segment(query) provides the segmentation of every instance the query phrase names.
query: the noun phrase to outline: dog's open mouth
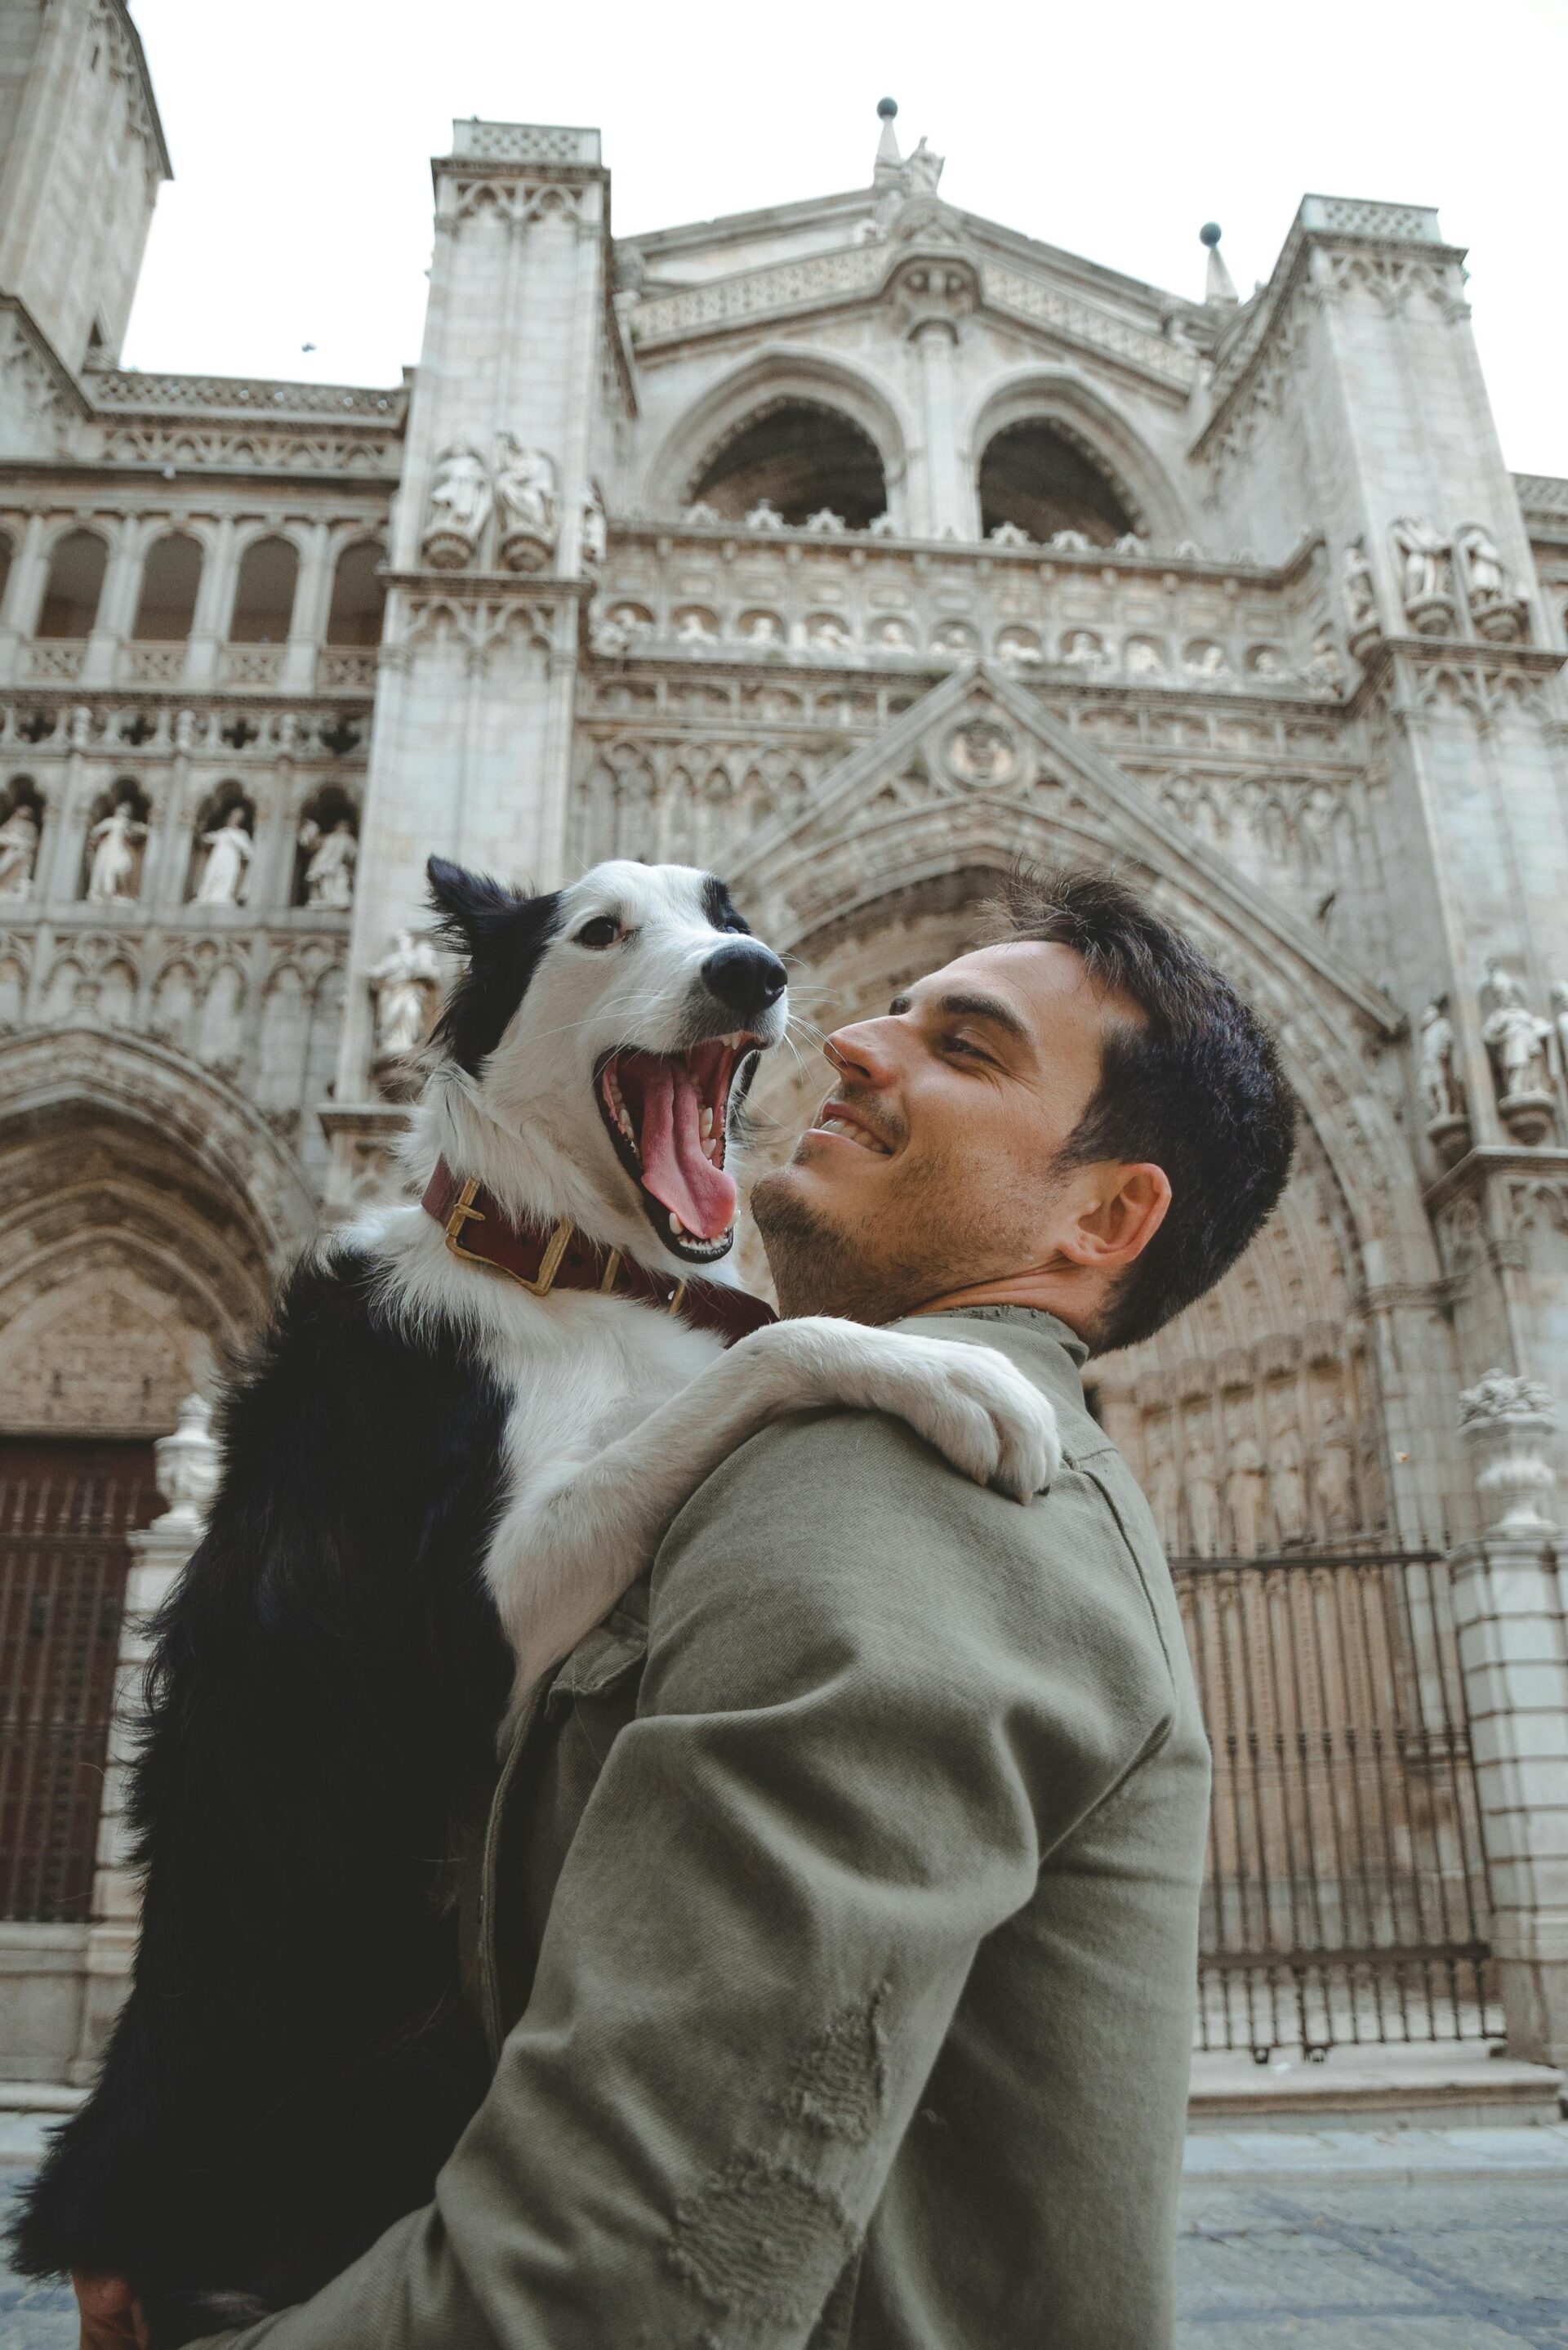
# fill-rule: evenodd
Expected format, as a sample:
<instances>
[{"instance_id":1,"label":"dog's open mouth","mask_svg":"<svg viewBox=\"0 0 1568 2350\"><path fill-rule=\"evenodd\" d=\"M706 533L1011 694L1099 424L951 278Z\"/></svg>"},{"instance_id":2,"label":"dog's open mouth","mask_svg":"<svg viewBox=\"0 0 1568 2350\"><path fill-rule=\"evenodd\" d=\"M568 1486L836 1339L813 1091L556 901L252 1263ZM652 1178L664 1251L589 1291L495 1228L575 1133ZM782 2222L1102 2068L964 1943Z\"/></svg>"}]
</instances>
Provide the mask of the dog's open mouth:
<instances>
[{"instance_id":1,"label":"dog's open mouth","mask_svg":"<svg viewBox=\"0 0 1568 2350\"><path fill-rule=\"evenodd\" d=\"M742 1033L704 1041L681 1054L663 1055L627 1046L606 1056L596 1069L596 1099L621 1162L641 1189L642 1205L663 1245L688 1262L701 1263L721 1258L731 1246L739 1201L738 1186L724 1167L731 1104L744 1097L761 1049L758 1038Z\"/></svg>"}]
</instances>

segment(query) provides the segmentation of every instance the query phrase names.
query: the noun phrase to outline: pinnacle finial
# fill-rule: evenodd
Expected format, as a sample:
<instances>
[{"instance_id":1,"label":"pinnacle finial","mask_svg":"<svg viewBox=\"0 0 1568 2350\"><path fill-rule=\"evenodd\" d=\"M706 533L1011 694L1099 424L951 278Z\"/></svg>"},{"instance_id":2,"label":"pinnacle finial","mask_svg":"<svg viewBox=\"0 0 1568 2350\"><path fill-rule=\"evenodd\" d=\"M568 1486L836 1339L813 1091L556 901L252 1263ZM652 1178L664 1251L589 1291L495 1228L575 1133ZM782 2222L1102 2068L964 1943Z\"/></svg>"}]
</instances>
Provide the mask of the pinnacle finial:
<instances>
[{"instance_id":1,"label":"pinnacle finial","mask_svg":"<svg viewBox=\"0 0 1568 2350\"><path fill-rule=\"evenodd\" d=\"M885 97L878 101L877 110L881 122L881 129L874 169L874 184L882 185L896 180L901 169L902 160L894 129L894 121L898 112L897 100Z\"/></svg>"},{"instance_id":2,"label":"pinnacle finial","mask_svg":"<svg viewBox=\"0 0 1568 2350\"><path fill-rule=\"evenodd\" d=\"M1205 293L1205 303L1236 304L1239 297L1226 264L1220 251L1221 230L1218 223L1210 221L1203 224L1199 231L1200 243L1209 250Z\"/></svg>"}]
</instances>

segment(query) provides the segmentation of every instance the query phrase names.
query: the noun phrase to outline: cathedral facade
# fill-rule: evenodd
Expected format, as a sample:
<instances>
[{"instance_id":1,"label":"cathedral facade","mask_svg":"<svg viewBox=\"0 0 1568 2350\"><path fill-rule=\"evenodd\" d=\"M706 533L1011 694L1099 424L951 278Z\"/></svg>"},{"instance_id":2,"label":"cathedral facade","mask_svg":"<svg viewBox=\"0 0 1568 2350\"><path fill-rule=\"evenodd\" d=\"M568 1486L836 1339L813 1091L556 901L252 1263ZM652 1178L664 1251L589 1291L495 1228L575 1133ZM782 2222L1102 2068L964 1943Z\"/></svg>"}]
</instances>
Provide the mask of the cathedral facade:
<instances>
[{"instance_id":1,"label":"cathedral facade","mask_svg":"<svg viewBox=\"0 0 1568 2350\"><path fill-rule=\"evenodd\" d=\"M983 902L1018 859L1114 864L1189 931L1275 1026L1303 1113L1300 1159L1280 1213L1220 1289L1148 1344L1095 1366L1096 1402L1183 1555L1451 1545L1477 1525L1476 1492L1454 1436L1459 1396L1493 1367L1568 1392L1568 483L1510 473L1469 325L1463 257L1426 207L1308 194L1264 287L1238 301L1211 230L1205 297L1168 293L950 203L926 141L904 153L889 101L866 183L766 210L618 239L597 130L469 120L434 163L434 255L422 352L398 386L338 386L127 371L117 359L168 152L124 0L0 2L0 1445L146 1448L264 1312L272 1284L314 1232L383 1184L441 974L421 897L428 852L547 885L607 854L709 865L795 971L798 1006L820 1028L873 1007L972 939ZM758 1087L766 1149L785 1148L822 1084L809 1047Z\"/></svg>"}]
</instances>

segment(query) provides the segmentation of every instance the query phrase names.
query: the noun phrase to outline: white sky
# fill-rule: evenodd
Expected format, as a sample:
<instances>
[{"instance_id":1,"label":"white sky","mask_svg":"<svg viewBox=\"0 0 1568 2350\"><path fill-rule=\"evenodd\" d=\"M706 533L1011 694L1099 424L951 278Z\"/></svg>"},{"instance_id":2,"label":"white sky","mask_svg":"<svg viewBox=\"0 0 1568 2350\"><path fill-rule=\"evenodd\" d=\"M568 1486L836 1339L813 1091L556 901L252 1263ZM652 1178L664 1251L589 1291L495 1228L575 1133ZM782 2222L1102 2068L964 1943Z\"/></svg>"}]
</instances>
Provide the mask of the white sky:
<instances>
[{"instance_id":1,"label":"white sky","mask_svg":"<svg viewBox=\"0 0 1568 2350\"><path fill-rule=\"evenodd\" d=\"M732 0L134 0L177 177L161 199L125 360L139 367L389 384L419 355L431 238L430 154L447 151L454 115L601 127L618 234L867 184L876 145L876 99L892 94L906 152L923 131L948 161L941 191L956 203L1174 290L1201 295L1200 223L1218 218L1231 274L1242 290L1268 275L1302 192L1311 191L1438 204L1446 235L1469 247L1475 328L1508 462L1517 470L1568 474L1567 329L1563 324L1562 127L1568 91L1568 0L1198 0L1021 7L1012 0L907 0L898 8L846 0L738 5Z\"/></svg>"}]
</instances>

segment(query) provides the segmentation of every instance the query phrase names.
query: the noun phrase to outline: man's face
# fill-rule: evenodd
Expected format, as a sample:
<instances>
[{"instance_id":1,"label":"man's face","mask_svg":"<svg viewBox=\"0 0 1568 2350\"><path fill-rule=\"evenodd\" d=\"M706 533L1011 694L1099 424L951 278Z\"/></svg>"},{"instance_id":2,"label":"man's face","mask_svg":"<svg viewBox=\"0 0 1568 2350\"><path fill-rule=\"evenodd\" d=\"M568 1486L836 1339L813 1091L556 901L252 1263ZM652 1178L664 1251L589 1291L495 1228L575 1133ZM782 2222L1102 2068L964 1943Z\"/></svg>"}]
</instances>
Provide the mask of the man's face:
<instances>
[{"instance_id":1,"label":"man's face","mask_svg":"<svg viewBox=\"0 0 1568 2350\"><path fill-rule=\"evenodd\" d=\"M1064 945L1011 941L961 957L912 986L883 1016L841 1028L828 1042L833 1086L788 1165L758 1183L752 1202L786 1312L829 1311L873 1323L952 1290L1047 1266L1075 1212L1070 1183L1054 1165L1097 1088L1106 1023L1139 1019L1134 1006L1093 986L1076 952Z\"/></svg>"}]
</instances>

